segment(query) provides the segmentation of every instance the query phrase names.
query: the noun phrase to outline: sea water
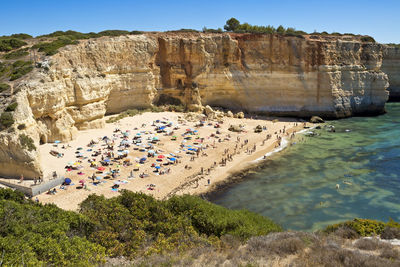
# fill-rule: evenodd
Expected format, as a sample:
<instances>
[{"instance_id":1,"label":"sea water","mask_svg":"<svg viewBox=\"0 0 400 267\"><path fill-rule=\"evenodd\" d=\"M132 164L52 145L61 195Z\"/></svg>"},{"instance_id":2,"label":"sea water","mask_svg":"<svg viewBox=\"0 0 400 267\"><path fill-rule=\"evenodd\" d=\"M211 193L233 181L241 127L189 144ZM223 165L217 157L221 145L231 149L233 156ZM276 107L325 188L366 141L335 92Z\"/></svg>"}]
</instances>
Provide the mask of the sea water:
<instances>
[{"instance_id":1,"label":"sea water","mask_svg":"<svg viewBox=\"0 0 400 267\"><path fill-rule=\"evenodd\" d=\"M390 217L400 222L400 103L388 103L386 107L387 113L376 117L358 117L326 122L335 127L336 132L328 132L326 127L314 131L319 135L312 137L299 134L294 145L289 145L287 149L268 158L263 164L263 168L259 171L248 174L241 182L228 186L223 190L210 195L209 200L226 207L236 209L247 209L261 214L270 218L281 225L286 229L311 231L322 229L327 225L355 218L366 218L387 221Z\"/></svg>"}]
</instances>

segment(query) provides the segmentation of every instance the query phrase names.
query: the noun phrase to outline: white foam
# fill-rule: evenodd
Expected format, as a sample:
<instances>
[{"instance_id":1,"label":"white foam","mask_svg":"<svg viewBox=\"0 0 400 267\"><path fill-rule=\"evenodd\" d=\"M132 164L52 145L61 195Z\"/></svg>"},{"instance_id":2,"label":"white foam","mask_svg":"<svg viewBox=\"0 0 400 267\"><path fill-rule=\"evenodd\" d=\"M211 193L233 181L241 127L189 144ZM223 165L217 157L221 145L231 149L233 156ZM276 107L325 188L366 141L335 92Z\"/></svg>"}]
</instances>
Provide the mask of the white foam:
<instances>
[{"instance_id":1,"label":"white foam","mask_svg":"<svg viewBox=\"0 0 400 267\"><path fill-rule=\"evenodd\" d=\"M284 137L285 138L282 138L280 146L271 151L267 153L263 156L255 160L254 161L254 162L258 162L259 161L264 160L269 157L276 153L281 151L285 149L289 144L289 143L288 139ZM302 134L307 132L311 130L316 128L315 126L313 127L301 130L297 132L295 132L296 136L298 134Z\"/></svg>"}]
</instances>

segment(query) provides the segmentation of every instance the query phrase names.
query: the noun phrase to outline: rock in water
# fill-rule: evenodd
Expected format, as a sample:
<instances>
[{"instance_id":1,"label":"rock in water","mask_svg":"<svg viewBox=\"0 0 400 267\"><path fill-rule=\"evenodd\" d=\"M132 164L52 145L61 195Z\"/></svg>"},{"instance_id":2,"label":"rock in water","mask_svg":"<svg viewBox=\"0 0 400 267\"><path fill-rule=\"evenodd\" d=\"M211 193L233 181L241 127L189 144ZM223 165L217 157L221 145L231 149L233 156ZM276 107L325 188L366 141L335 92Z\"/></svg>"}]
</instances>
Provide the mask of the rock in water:
<instances>
[{"instance_id":1,"label":"rock in water","mask_svg":"<svg viewBox=\"0 0 400 267\"><path fill-rule=\"evenodd\" d=\"M316 116L312 116L310 120L311 123L324 123L324 120L320 117Z\"/></svg>"}]
</instances>

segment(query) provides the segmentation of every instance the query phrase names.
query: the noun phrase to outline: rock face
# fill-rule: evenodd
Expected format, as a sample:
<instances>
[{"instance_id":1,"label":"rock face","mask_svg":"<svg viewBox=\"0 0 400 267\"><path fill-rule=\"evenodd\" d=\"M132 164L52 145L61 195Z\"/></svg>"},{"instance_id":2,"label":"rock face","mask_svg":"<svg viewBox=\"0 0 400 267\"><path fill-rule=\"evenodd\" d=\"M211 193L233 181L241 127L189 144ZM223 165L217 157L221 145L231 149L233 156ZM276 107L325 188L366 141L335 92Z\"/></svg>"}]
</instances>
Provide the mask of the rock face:
<instances>
[{"instance_id":1,"label":"rock face","mask_svg":"<svg viewBox=\"0 0 400 267\"><path fill-rule=\"evenodd\" d=\"M363 43L355 39L344 40L333 37L287 37L276 35L180 33L148 33L141 35L106 37L81 41L78 45L67 46L49 59L50 69L38 69L14 86L18 103L15 119L14 133L2 132L0 137L3 141L0 145L0 176L19 176L21 172L30 177L41 173L39 155L34 151L26 152L15 137L22 133L28 134L38 146L39 142L66 141L73 139L78 130L104 126L104 115L120 112L127 109L148 107L155 104L183 104L191 111L201 111L205 105L224 107L236 113L242 111L278 115L307 117L315 114L325 118L339 118L361 114L378 114L384 112L384 105L387 99L388 78L380 69L382 62L382 44ZM26 128L20 131L15 127L20 124L25 124Z\"/></svg>"},{"instance_id":2,"label":"rock face","mask_svg":"<svg viewBox=\"0 0 400 267\"><path fill-rule=\"evenodd\" d=\"M382 71L386 73L389 79L389 100L400 101L400 47L385 46L383 50L384 51L383 56Z\"/></svg>"}]
</instances>

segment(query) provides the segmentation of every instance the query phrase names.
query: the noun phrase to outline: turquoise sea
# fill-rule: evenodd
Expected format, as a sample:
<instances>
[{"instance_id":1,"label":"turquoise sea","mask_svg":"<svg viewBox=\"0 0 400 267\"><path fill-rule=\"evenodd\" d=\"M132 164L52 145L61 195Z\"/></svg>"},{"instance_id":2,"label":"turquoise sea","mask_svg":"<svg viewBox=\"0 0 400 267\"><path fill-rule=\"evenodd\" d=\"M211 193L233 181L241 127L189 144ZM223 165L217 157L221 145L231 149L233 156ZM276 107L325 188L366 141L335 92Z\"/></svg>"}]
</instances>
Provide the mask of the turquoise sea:
<instances>
[{"instance_id":1,"label":"turquoise sea","mask_svg":"<svg viewBox=\"0 0 400 267\"><path fill-rule=\"evenodd\" d=\"M376 117L358 117L326 122L335 126L336 132L328 132L326 128L314 130L319 135L312 137L308 137L299 133L295 144L288 147L283 151L270 157L263 163L261 171L253 172L247 175L241 182L228 186L223 190L208 197L211 202L233 209L246 209L259 213L272 219L286 229L311 231L321 229L330 224L355 218L367 218L387 221L390 217L400 222L400 103L388 103L386 107L387 113ZM341 187L336 189L336 183Z\"/></svg>"}]
</instances>

